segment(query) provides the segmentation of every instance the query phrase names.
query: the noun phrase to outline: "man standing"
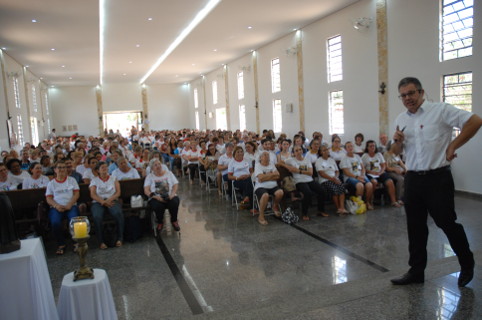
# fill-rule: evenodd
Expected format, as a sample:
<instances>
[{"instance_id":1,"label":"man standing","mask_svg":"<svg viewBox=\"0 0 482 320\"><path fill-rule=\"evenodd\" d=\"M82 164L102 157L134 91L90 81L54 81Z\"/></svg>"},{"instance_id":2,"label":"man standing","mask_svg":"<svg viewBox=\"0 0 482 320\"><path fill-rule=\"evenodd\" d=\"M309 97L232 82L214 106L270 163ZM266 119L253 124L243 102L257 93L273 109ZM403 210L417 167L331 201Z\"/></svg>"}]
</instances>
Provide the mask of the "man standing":
<instances>
[{"instance_id":1,"label":"man standing","mask_svg":"<svg viewBox=\"0 0 482 320\"><path fill-rule=\"evenodd\" d=\"M409 260L410 270L404 275L390 281L394 284L401 285L424 282L424 272L427 262L427 253L426 248L428 235L427 214L431 215L436 225L444 231L454 252L457 256L461 267L458 284L461 288L466 285L473 279L474 259L463 226L456 222L456 214L454 206L454 184L450 168L450 161L457 156L455 151L474 136L482 124L482 119L478 116L469 112L461 110L449 104L429 102L424 99L424 91L418 79L409 77L401 80L398 86L399 96L407 110L399 115L396 120L396 131L394 135L394 140L399 152L403 149L406 156L406 165L408 169L405 179L405 204L410 256ZM461 132L455 139L451 140L453 127L461 128Z\"/></svg>"}]
</instances>

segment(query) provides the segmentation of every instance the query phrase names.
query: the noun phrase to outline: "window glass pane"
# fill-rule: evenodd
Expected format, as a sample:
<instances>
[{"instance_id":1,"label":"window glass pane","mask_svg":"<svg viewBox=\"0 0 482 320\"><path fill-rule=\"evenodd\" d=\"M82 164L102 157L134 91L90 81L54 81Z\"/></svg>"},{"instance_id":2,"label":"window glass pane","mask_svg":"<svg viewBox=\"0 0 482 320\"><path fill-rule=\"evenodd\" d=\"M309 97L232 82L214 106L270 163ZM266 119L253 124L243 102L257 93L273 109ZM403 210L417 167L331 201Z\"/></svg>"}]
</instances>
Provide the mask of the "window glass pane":
<instances>
[{"instance_id":1,"label":"window glass pane","mask_svg":"<svg viewBox=\"0 0 482 320\"><path fill-rule=\"evenodd\" d=\"M335 134L344 134L344 108L343 95L343 91L336 91L330 92L329 107L329 119L330 135Z\"/></svg>"},{"instance_id":2,"label":"window glass pane","mask_svg":"<svg viewBox=\"0 0 482 320\"><path fill-rule=\"evenodd\" d=\"M238 71L237 78L238 94L238 98L239 100L244 99L244 75L242 71L240 71L239 73Z\"/></svg>"},{"instance_id":3,"label":"window glass pane","mask_svg":"<svg viewBox=\"0 0 482 320\"><path fill-rule=\"evenodd\" d=\"M199 106L198 97L198 91L196 87L194 90L194 106L196 110Z\"/></svg>"},{"instance_id":4,"label":"window glass pane","mask_svg":"<svg viewBox=\"0 0 482 320\"><path fill-rule=\"evenodd\" d=\"M472 54L473 22L473 0L443 0L443 7L441 13L441 26L442 30L440 30L441 40L440 56L442 61L449 60L473 55Z\"/></svg>"},{"instance_id":5,"label":"window glass pane","mask_svg":"<svg viewBox=\"0 0 482 320\"><path fill-rule=\"evenodd\" d=\"M273 102L273 131L277 133L282 132L282 115L281 100L279 99L274 99Z\"/></svg>"},{"instance_id":6,"label":"window glass pane","mask_svg":"<svg viewBox=\"0 0 482 320\"><path fill-rule=\"evenodd\" d=\"M327 62L328 78L328 82L340 81L343 79L342 60L342 51L341 36L337 36L327 40Z\"/></svg>"},{"instance_id":7,"label":"window glass pane","mask_svg":"<svg viewBox=\"0 0 482 320\"><path fill-rule=\"evenodd\" d=\"M272 93L279 92L281 91L280 78L280 62L279 58L276 58L271 61L271 69L272 89Z\"/></svg>"},{"instance_id":8,"label":"window glass pane","mask_svg":"<svg viewBox=\"0 0 482 320\"><path fill-rule=\"evenodd\" d=\"M240 126L240 130L242 131L246 130L246 118L245 105L240 105L239 108L239 114Z\"/></svg>"},{"instance_id":9,"label":"window glass pane","mask_svg":"<svg viewBox=\"0 0 482 320\"><path fill-rule=\"evenodd\" d=\"M217 85L217 81L212 81L212 88L213 100L213 104L217 104L218 102L218 96Z\"/></svg>"}]
</instances>

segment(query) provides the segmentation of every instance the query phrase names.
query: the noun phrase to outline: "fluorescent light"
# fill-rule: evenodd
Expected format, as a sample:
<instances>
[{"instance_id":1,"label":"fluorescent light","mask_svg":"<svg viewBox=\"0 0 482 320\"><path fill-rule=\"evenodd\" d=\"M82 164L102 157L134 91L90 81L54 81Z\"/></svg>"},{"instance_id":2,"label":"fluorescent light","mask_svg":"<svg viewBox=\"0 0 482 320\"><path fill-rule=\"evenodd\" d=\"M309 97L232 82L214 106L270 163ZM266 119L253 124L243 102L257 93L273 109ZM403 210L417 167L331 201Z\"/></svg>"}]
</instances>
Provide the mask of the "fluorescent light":
<instances>
[{"instance_id":1,"label":"fluorescent light","mask_svg":"<svg viewBox=\"0 0 482 320\"><path fill-rule=\"evenodd\" d=\"M99 69L100 67L99 76L99 82L101 86L103 84L104 64L104 44L105 22L105 10L106 0L99 0Z\"/></svg>"},{"instance_id":2,"label":"fluorescent light","mask_svg":"<svg viewBox=\"0 0 482 320\"><path fill-rule=\"evenodd\" d=\"M141 84L145 82L145 81L159 66L176 48L190 33L216 6L221 0L210 0L206 6L202 9L201 9L190 23L181 33L160 57L142 78L140 81Z\"/></svg>"}]
</instances>

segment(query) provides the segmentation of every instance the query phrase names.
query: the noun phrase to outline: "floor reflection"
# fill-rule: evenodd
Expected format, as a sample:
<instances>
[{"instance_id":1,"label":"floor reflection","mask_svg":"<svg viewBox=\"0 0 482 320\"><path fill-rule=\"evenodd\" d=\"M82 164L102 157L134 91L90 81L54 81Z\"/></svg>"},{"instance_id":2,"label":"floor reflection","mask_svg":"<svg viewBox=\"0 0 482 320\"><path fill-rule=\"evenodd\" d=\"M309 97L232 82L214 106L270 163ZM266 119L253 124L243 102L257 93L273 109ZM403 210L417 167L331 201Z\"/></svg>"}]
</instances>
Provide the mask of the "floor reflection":
<instances>
[{"instance_id":1,"label":"floor reflection","mask_svg":"<svg viewBox=\"0 0 482 320\"><path fill-rule=\"evenodd\" d=\"M348 281L347 276L347 261L335 255L332 259L333 280L333 283L336 284L344 283Z\"/></svg>"},{"instance_id":2,"label":"floor reflection","mask_svg":"<svg viewBox=\"0 0 482 320\"><path fill-rule=\"evenodd\" d=\"M474 304L474 291L470 288L461 288L460 293L456 293L446 288L442 287L437 289L438 303L438 308L436 311L436 319L441 320L453 320L472 319L472 315Z\"/></svg>"}]
</instances>

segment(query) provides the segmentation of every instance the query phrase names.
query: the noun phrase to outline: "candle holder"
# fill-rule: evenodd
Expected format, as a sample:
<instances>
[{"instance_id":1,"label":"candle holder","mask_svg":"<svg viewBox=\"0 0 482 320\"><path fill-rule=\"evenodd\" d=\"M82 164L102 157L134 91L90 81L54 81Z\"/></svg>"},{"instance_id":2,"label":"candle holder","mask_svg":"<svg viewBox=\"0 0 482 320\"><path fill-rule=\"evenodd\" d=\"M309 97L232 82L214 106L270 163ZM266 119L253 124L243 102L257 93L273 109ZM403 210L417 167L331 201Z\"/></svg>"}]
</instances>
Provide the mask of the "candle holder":
<instances>
[{"instance_id":1,"label":"candle holder","mask_svg":"<svg viewBox=\"0 0 482 320\"><path fill-rule=\"evenodd\" d=\"M87 241L91 237L89 236L90 228L90 223L87 217L83 216L79 216L71 219L69 227L73 240L77 242L78 246L77 252L79 256L80 262L80 268L74 271L74 281L85 279L94 279L94 272L92 268L86 266L86 259L85 259L88 249Z\"/></svg>"}]
</instances>

